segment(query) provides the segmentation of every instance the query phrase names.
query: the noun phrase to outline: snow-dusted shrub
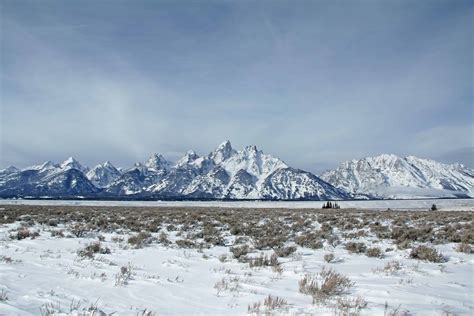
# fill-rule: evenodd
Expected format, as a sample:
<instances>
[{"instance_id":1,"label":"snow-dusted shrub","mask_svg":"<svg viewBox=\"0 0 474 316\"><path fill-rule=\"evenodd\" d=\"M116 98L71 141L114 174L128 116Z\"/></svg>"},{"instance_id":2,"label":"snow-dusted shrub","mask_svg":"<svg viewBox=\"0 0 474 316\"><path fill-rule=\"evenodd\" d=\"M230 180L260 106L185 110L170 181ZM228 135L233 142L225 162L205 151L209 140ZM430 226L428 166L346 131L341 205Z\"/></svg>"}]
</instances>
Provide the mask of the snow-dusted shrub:
<instances>
[{"instance_id":1,"label":"snow-dusted shrub","mask_svg":"<svg viewBox=\"0 0 474 316\"><path fill-rule=\"evenodd\" d=\"M285 246L283 247L278 247L274 249L275 254L279 257L287 257L294 253L297 249L295 246Z\"/></svg>"},{"instance_id":2,"label":"snow-dusted shrub","mask_svg":"<svg viewBox=\"0 0 474 316\"><path fill-rule=\"evenodd\" d=\"M259 301L250 305L248 305L248 313L251 314L259 314L264 313L266 314L274 312L280 310L288 304L288 303L285 299L275 296L268 295L263 301L263 303Z\"/></svg>"},{"instance_id":3,"label":"snow-dusted shrub","mask_svg":"<svg viewBox=\"0 0 474 316\"><path fill-rule=\"evenodd\" d=\"M81 302L73 299L66 310L65 307L62 307L59 301L55 303L50 302L43 304L40 308L40 312L42 316L65 315L85 315L92 316L107 315L98 308L97 302L92 304L88 307L81 307Z\"/></svg>"},{"instance_id":4,"label":"snow-dusted shrub","mask_svg":"<svg viewBox=\"0 0 474 316\"><path fill-rule=\"evenodd\" d=\"M407 240L404 240L400 242L396 242L397 248L397 249L401 250L406 249L408 249L412 247L412 245L411 241Z\"/></svg>"},{"instance_id":5,"label":"snow-dusted shrub","mask_svg":"<svg viewBox=\"0 0 474 316\"><path fill-rule=\"evenodd\" d=\"M366 307L367 306L367 302L362 296L358 296L355 298L338 298L334 306L335 310L335 315L359 315L360 311Z\"/></svg>"},{"instance_id":6,"label":"snow-dusted shrub","mask_svg":"<svg viewBox=\"0 0 474 316\"><path fill-rule=\"evenodd\" d=\"M237 277L226 278L224 277L220 280L214 284L214 289L216 289L217 295L218 296L223 292L227 291L234 292L238 290L240 286L240 278L236 276Z\"/></svg>"},{"instance_id":7,"label":"snow-dusted shrub","mask_svg":"<svg viewBox=\"0 0 474 316\"><path fill-rule=\"evenodd\" d=\"M48 225L50 226L54 226L55 228L58 224L59 223L57 219L56 218L52 218L48 220Z\"/></svg>"},{"instance_id":8,"label":"snow-dusted shrub","mask_svg":"<svg viewBox=\"0 0 474 316\"><path fill-rule=\"evenodd\" d=\"M333 247L335 247L341 243L340 239L337 234L332 234L328 236L327 239L328 244L332 246Z\"/></svg>"},{"instance_id":9,"label":"snow-dusted shrub","mask_svg":"<svg viewBox=\"0 0 474 316\"><path fill-rule=\"evenodd\" d=\"M377 247L367 248L366 255L369 257L382 258L384 257L384 253L383 252L380 248Z\"/></svg>"},{"instance_id":10,"label":"snow-dusted shrub","mask_svg":"<svg viewBox=\"0 0 474 316\"><path fill-rule=\"evenodd\" d=\"M102 244L98 241L89 244L82 249L81 249L77 252L80 257L82 257L93 258L95 254L99 253L102 254L110 254L111 252L109 248L107 247L102 247Z\"/></svg>"},{"instance_id":11,"label":"snow-dusted shrub","mask_svg":"<svg viewBox=\"0 0 474 316\"><path fill-rule=\"evenodd\" d=\"M186 239L180 239L175 241L176 245L181 248L195 248L199 247L199 244L198 244L192 240Z\"/></svg>"},{"instance_id":12,"label":"snow-dusted shrub","mask_svg":"<svg viewBox=\"0 0 474 316\"><path fill-rule=\"evenodd\" d=\"M32 237L33 235L28 228L22 227L15 232L10 235L10 238L13 239L20 240L25 239L29 237Z\"/></svg>"},{"instance_id":13,"label":"snow-dusted shrub","mask_svg":"<svg viewBox=\"0 0 474 316\"><path fill-rule=\"evenodd\" d=\"M231 251L234 257L234 258L240 261L241 260L249 253L251 249L250 248L248 245L244 245L240 246L230 247L230 253Z\"/></svg>"},{"instance_id":14,"label":"snow-dusted shrub","mask_svg":"<svg viewBox=\"0 0 474 316\"><path fill-rule=\"evenodd\" d=\"M51 235L51 237L65 238L63 237L65 237L64 232L65 231L61 229L59 230L52 230L50 231Z\"/></svg>"},{"instance_id":15,"label":"snow-dusted shrub","mask_svg":"<svg viewBox=\"0 0 474 316\"><path fill-rule=\"evenodd\" d=\"M281 247L286 240L286 235L285 237L281 236L268 236L264 235L266 236L261 236L254 238L254 244L255 248L261 250L274 248Z\"/></svg>"},{"instance_id":16,"label":"snow-dusted shrub","mask_svg":"<svg viewBox=\"0 0 474 316\"><path fill-rule=\"evenodd\" d=\"M313 249L321 249L323 246L323 242L321 238L316 234L312 233L308 233L295 237L295 243L302 247L305 247Z\"/></svg>"},{"instance_id":17,"label":"snow-dusted shrub","mask_svg":"<svg viewBox=\"0 0 474 316\"><path fill-rule=\"evenodd\" d=\"M375 273L383 273L387 275L390 275L395 274L402 269L402 265L399 261L395 260L391 260L386 263L383 268L377 268L372 271Z\"/></svg>"},{"instance_id":18,"label":"snow-dusted shrub","mask_svg":"<svg viewBox=\"0 0 474 316\"><path fill-rule=\"evenodd\" d=\"M413 248L410 253L410 258L422 260L436 263L440 263L445 262L447 261L445 257L439 252L435 249L424 245L420 245L420 246Z\"/></svg>"},{"instance_id":19,"label":"snow-dusted shrub","mask_svg":"<svg viewBox=\"0 0 474 316\"><path fill-rule=\"evenodd\" d=\"M327 253L329 254L325 254L324 257L325 262L329 263L333 261L335 259L335 255L332 253Z\"/></svg>"},{"instance_id":20,"label":"snow-dusted shrub","mask_svg":"<svg viewBox=\"0 0 474 316\"><path fill-rule=\"evenodd\" d=\"M4 301L3 302L8 300L7 292L3 289L0 292L0 301Z\"/></svg>"},{"instance_id":21,"label":"snow-dusted shrub","mask_svg":"<svg viewBox=\"0 0 474 316\"><path fill-rule=\"evenodd\" d=\"M303 294L310 295L313 299L313 303L323 303L329 298L347 293L354 284L348 277L335 271L332 269L326 269L324 266L320 273L313 275L305 275L305 277L299 281L299 292Z\"/></svg>"},{"instance_id":22,"label":"snow-dusted shrub","mask_svg":"<svg viewBox=\"0 0 474 316\"><path fill-rule=\"evenodd\" d=\"M367 248L365 244L362 242L347 242L345 246L346 250L347 250L351 253L363 253L365 252Z\"/></svg>"},{"instance_id":23,"label":"snow-dusted shrub","mask_svg":"<svg viewBox=\"0 0 474 316\"><path fill-rule=\"evenodd\" d=\"M78 238L84 237L86 234L90 229L87 225L83 224L77 223L70 228L72 234Z\"/></svg>"},{"instance_id":24,"label":"snow-dusted shrub","mask_svg":"<svg viewBox=\"0 0 474 316\"><path fill-rule=\"evenodd\" d=\"M167 234L163 231L159 234L158 238L158 242L164 245L169 245L171 243L169 239L168 238Z\"/></svg>"},{"instance_id":25,"label":"snow-dusted shrub","mask_svg":"<svg viewBox=\"0 0 474 316\"><path fill-rule=\"evenodd\" d=\"M466 243L461 243L457 245L456 251L469 254L474 253L474 250L472 246Z\"/></svg>"},{"instance_id":26,"label":"snow-dusted shrub","mask_svg":"<svg viewBox=\"0 0 474 316\"><path fill-rule=\"evenodd\" d=\"M127 285L130 279L131 281L133 274L133 268L130 262L127 266L122 266L120 269L119 274L118 272L115 276L115 286L120 286Z\"/></svg>"},{"instance_id":27,"label":"snow-dusted shrub","mask_svg":"<svg viewBox=\"0 0 474 316\"><path fill-rule=\"evenodd\" d=\"M275 267L279 265L278 258L278 257L274 252L270 257L267 255L262 254L258 257L254 258L249 258L245 259L249 262L249 267L252 268L267 266Z\"/></svg>"},{"instance_id":28,"label":"snow-dusted shrub","mask_svg":"<svg viewBox=\"0 0 474 316\"><path fill-rule=\"evenodd\" d=\"M152 235L148 232L140 232L139 234L133 235L128 238L128 243L134 247L137 248L141 248L146 244L151 242L151 239Z\"/></svg>"}]
</instances>

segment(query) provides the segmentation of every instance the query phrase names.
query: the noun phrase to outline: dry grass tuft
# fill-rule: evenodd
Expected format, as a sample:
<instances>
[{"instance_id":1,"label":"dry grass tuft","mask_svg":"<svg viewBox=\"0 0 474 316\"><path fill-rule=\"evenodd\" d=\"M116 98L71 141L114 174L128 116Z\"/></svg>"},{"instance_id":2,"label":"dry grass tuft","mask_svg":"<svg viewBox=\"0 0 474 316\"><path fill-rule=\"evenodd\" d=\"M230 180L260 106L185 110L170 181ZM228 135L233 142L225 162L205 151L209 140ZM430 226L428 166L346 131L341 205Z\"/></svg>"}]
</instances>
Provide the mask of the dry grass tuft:
<instances>
[{"instance_id":1,"label":"dry grass tuft","mask_svg":"<svg viewBox=\"0 0 474 316\"><path fill-rule=\"evenodd\" d=\"M307 275L299 281L299 292L313 297L313 303L323 303L331 297L341 295L347 293L352 286L356 285L348 277L331 269L326 270L325 266L317 275Z\"/></svg>"},{"instance_id":2,"label":"dry grass tuft","mask_svg":"<svg viewBox=\"0 0 474 316\"><path fill-rule=\"evenodd\" d=\"M258 314L263 313L268 314L280 310L288 304L288 303L285 299L278 297L269 295L264 299L263 303L261 302L257 302L250 305L248 305L248 313L251 314Z\"/></svg>"}]
</instances>

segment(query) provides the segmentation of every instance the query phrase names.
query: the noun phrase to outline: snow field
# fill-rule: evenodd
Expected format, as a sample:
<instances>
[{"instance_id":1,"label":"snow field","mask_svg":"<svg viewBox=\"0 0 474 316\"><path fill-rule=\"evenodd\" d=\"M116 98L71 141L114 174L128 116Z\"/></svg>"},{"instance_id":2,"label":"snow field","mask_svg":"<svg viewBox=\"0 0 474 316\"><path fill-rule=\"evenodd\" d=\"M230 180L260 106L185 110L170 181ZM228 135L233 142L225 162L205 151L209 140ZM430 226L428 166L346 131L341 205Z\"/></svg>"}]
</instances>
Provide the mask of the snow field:
<instances>
[{"instance_id":1,"label":"snow field","mask_svg":"<svg viewBox=\"0 0 474 316\"><path fill-rule=\"evenodd\" d=\"M5 206L1 214L4 220L0 226L0 289L8 299L0 300L0 315L19 315L57 314L64 315L110 314L119 315L223 315L245 315L254 303L261 302L259 311L293 315L305 313L323 315L344 314L344 301L349 304L359 298L366 303L359 310L351 307L356 314L367 315L443 315L447 314L471 315L474 309L473 273L474 255L455 251L460 242L447 242L443 244L415 241L410 248L402 249L390 238L378 238L370 226L376 222L382 225L395 226L397 220L407 220L407 226L418 228L424 223L437 222L432 234L444 231L443 227L459 224L457 230L447 237L458 234L463 238L472 238L472 212L439 213L439 218L428 212L395 212L389 215L385 212L342 212L276 211L233 212L226 210L216 216L210 211L187 209L158 212L155 219L151 210L135 209L116 209L118 214L112 214L114 208L89 208L57 207L31 208L31 214L28 206L12 208ZM320 232L336 236L340 241L319 237L323 248L313 249L296 244L291 232L284 239L282 246L296 246L296 250L287 257L279 257L277 266L250 267L249 262L263 254L270 256L275 252L267 246L257 250L256 245L273 243L278 234L259 240L253 234L253 228L278 227L280 223L286 225L299 236ZM299 283L306 275L317 275L324 268L330 268L347 277L355 284L343 294L330 297L324 302L313 304L313 297L299 292ZM410 258L411 249L421 243L437 249L447 258L446 262L429 262ZM348 242L364 243L368 247L379 247L382 251L384 258L373 258L361 253L350 253L345 247ZM153 219L160 223L155 231L145 234L143 242L128 243L129 236L137 236L137 226L145 230ZM241 262L234 258L230 248L247 244L251 250ZM287 303L270 310L262 303L269 295L283 299ZM91 256L81 255L80 251L100 240L100 249ZM18 232L26 229L32 234L38 231L39 237L16 239ZM82 221L96 225L81 232L75 225ZM204 227L215 224L213 234L201 236ZM331 252L335 258L327 263L324 257ZM188 239L193 248L185 248L186 243L175 242ZM206 237L218 237L222 240L205 242ZM100 215L109 217L110 221L102 224ZM246 226L251 228L240 232L231 230ZM122 221L125 225L113 227ZM331 231L326 223L332 223ZM8 215L16 220L10 222ZM75 233L84 235L76 238Z\"/></svg>"}]
</instances>

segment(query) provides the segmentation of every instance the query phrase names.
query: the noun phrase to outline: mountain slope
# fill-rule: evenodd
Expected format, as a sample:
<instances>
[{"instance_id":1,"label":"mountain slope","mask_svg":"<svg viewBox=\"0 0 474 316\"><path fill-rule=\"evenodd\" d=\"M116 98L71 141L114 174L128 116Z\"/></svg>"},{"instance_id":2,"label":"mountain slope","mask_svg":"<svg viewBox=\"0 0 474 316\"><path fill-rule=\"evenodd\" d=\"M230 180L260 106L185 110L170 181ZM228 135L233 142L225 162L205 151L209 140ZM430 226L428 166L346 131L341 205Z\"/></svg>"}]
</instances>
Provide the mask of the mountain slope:
<instances>
[{"instance_id":1,"label":"mountain slope","mask_svg":"<svg viewBox=\"0 0 474 316\"><path fill-rule=\"evenodd\" d=\"M365 196L369 198L414 198L437 197L474 197L474 171L459 164L449 165L426 159L410 156L403 158L393 155L384 154L376 157L369 157L358 160L347 161L340 165L337 169L323 173L321 178L331 184L356 196Z\"/></svg>"},{"instance_id":2,"label":"mountain slope","mask_svg":"<svg viewBox=\"0 0 474 316\"><path fill-rule=\"evenodd\" d=\"M137 163L131 168L125 171L114 181L104 188L105 191L113 195L134 195L146 192L149 187L163 180L163 179L170 171L172 163L166 160L162 155L154 154L144 163Z\"/></svg>"},{"instance_id":3,"label":"mountain slope","mask_svg":"<svg viewBox=\"0 0 474 316\"><path fill-rule=\"evenodd\" d=\"M31 196L36 197L47 196L52 197L89 196L98 193L99 189L91 183L83 173L88 169L81 166L74 158L69 158L59 165L48 161L40 165L29 167L7 175L0 178L0 196Z\"/></svg>"},{"instance_id":4,"label":"mountain slope","mask_svg":"<svg viewBox=\"0 0 474 316\"><path fill-rule=\"evenodd\" d=\"M206 156L200 157L190 150L170 171L161 182L147 189L155 194L166 196L202 198L235 199L310 199L317 200L329 198L334 199L343 199L349 197L346 193L333 187L310 173L291 168L281 160L264 153L255 146L248 146L239 151L234 150L228 140L221 144L213 151Z\"/></svg>"},{"instance_id":5,"label":"mountain slope","mask_svg":"<svg viewBox=\"0 0 474 316\"><path fill-rule=\"evenodd\" d=\"M121 176L121 172L111 163L107 160L106 162L98 165L86 173L86 177L97 187L102 188L109 186L111 184Z\"/></svg>"}]
</instances>

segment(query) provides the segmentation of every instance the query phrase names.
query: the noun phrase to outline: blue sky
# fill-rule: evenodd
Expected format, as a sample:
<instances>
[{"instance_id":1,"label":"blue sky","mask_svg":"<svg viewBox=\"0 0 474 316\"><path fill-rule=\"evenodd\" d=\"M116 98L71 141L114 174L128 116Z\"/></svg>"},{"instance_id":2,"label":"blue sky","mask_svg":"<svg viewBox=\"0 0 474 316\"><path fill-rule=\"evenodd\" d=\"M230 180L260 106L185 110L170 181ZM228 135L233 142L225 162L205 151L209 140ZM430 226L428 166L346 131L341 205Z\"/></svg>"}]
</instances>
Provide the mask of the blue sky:
<instances>
[{"instance_id":1,"label":"blue sky","mask_svg":"<svg viewBox=\"0 0 474 316\"><path fill-rule=\"evenodd\" d=\"M91 166L108 159L118 166L126 167L137 161L143 161L153 152L161 153L170 160L176 160L190 148L204 155L228 138L237 149L252 143L296 167L317 172L337 165L344 160L385 153L420 156L449 162L458 161L474 168L473 61L473 2L467 1L238 1L4 1L0 2L1 36L1 91L0 167L11 165L22 167L45 160L60 161L71 155Z\"/></svg>"}]
</instances>

